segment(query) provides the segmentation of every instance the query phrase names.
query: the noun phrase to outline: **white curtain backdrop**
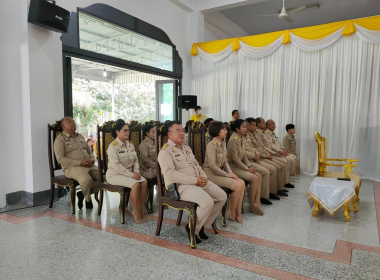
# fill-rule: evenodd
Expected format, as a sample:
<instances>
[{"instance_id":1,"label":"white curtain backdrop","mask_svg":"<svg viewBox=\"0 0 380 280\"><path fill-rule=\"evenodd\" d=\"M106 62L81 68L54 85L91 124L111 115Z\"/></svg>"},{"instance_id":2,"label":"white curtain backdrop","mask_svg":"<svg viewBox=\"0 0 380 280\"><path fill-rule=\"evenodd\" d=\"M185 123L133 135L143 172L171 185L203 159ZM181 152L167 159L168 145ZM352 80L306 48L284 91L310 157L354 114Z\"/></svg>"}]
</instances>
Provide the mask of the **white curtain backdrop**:
<instances>
[{"instance_id":1,"label":"white curtain backdrop","mask_svg":"<svg viewBox=\"0 0 380 280\"><path fill-rule=\"evenodd\" d=\"M281 140L286 134L285 125L293 122L296 127L297 146L301 171L314 176L317 172L317 147L314 136L315 131L321 132L322 136L327 138L328 145L327 156L331 158L342 157L360 159L354 172L365 178L380 180L380 32L366 30L357 25L358 32L349 37L341 36L342 29L308 47L308 42L292 34L292 43L284 45L276 41L269 46L262 48L253 48L240 42L241 50L231 53L231 46L223 52L211 56L198 48L199 55L193 57L193 71L192 94L198 96L198 103L202 108L204 114L217 120L230 121L232 109L238 109L242 118L253 117L262 117L266 120L273 119L277 126L276 132Z\"/></svg>"}]
</instances>

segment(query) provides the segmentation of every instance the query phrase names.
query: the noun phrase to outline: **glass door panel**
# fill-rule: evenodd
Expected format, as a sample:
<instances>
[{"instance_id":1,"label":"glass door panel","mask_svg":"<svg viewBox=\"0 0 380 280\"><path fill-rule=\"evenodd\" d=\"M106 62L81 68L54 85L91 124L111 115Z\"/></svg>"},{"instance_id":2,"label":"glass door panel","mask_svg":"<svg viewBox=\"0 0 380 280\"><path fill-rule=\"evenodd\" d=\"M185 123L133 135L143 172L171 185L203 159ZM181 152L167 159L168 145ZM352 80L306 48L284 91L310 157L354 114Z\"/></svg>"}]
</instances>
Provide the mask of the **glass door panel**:
<instances>
[{"instance_id":1,"label":"glass door panel","mask_svg":"<svg viewBox=\"0 0 380 280\"><path fill-rule=\"evenodd\" d=\"M178 94L178 80L156 80L156 99L157 105L156 109L157 115L157 120L164 122L167 120L177 120L176 107L176 103L175 101Z\"/></svg>"}]
</instances>

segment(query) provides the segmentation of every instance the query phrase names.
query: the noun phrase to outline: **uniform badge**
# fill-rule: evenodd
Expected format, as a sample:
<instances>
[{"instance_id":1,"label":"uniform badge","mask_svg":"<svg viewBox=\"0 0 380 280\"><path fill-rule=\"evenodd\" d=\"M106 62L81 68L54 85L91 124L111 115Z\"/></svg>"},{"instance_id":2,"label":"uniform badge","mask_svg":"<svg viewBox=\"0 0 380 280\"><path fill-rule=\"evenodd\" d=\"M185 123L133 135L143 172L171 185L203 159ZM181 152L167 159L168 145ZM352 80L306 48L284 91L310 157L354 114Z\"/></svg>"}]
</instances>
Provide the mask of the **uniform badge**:
<instances>
[{"instance_id":1,"label":"uniform badge","mask_svg":"<svg viewBox=\"0 0 380 280\"><path fill-rule=\"evenodd\" d=\"M192 153L188 150L186 150L186 154L189 155Z\"/></svg>"},{"instance_id":2,"label":"uniform badge","mask_svg":"<svg viewBox=\"0 0 380 280\"><path fill-rule=\"evenodd\" d=\"M167 143L165 143L161 149L164 150L167 148Z\"/></svg>"},{"instance_id":3,"label":"uniform badge","mask_svg":"<svg viewBox=\"0 0 380 280\"><path fill-rule=\"evenodd\" d=\"M116 141L112 142L112 146L113 144L114 146L118 144L117 143L119 142Z\"/></svg>"}]
</instances>

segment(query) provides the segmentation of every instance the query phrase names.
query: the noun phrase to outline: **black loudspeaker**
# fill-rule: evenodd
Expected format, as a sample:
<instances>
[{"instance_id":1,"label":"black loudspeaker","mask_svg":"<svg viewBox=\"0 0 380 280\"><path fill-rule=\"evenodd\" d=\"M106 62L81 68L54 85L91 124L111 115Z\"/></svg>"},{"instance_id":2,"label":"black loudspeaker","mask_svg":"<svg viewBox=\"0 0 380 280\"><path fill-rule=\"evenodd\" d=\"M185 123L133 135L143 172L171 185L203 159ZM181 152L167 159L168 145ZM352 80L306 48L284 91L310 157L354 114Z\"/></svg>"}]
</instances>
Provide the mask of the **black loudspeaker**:
<instances>
[{"instance_id":1,"label":"black loudspeaker","mask_svg":"<svg viewBox=\"0 0 380 280\"><path fill-rule=\"evenodd\" d=\"M180 109L184 109L188 110L191 109L195 109L197 105L197 96L187 95L181 95L183 96L178 96L178 108Z\"/></svg>"},{"instance_id":2,"label":"black loudspeaker","mask_svg":"<svg viewBox=\"0 0 380 280\"><path fill-rule=\"evenodd\" d=\"M30 7L29 11L28 22L48 29L54 31L62 33L67 33L69 24L70 16L70 12L56 5L54 0L52 4L46 0L30 0Z\"/></svg>"}]
</instances>

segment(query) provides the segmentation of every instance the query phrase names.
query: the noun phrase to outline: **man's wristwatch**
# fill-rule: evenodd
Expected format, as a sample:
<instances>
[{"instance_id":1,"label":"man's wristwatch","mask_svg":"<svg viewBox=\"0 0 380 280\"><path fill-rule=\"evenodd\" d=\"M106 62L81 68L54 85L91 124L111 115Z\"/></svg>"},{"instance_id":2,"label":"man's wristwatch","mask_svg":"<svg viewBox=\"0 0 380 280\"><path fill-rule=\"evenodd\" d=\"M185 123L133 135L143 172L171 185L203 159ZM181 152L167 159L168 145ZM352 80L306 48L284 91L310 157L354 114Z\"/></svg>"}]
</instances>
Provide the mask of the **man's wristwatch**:
<instances>
[{"instance_id":1,"label":"man's wristwatch","mask_svg":"<svg viewBox=\"0 0 380 280\"><path fill-rule=\"evenodd\" d=\"M226 177L228 177L228 172L226 172Z\"/></svg>"}]
</instances>

